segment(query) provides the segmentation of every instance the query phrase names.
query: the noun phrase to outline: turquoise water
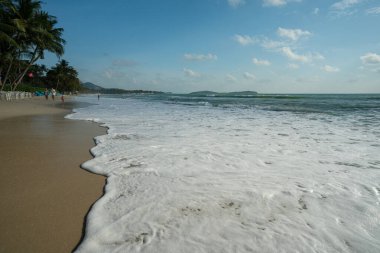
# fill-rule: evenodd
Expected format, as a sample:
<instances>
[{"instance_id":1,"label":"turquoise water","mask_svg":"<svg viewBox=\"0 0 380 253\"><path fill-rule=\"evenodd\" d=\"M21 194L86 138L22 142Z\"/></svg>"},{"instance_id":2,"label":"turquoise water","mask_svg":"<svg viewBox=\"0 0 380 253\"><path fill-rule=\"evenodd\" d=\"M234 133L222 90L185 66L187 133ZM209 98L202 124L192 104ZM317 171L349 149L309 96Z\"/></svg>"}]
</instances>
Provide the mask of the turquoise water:
<instances>
[{"instance_id":1,"label":"turquoise water","mask_svg":"<svg viewBox=\"0 0 380 253\"><path fill-rule=\"evenodd\" d=\"M356 113L373 114L376 118L380 112L380 94L346 94L342 95L336 94L318 94L314 95L308 94L265 94L254 96L197 96L186 94L160 94L158 95L143 95L117 96L118 97L131 97L149 100L159 101L176 104L191 105L195 106L204 105L223 107L237 107L251 109L257 109L277 111L288 111L298 113L324 113L333 114Z\"/></svg>"}]
</instances>

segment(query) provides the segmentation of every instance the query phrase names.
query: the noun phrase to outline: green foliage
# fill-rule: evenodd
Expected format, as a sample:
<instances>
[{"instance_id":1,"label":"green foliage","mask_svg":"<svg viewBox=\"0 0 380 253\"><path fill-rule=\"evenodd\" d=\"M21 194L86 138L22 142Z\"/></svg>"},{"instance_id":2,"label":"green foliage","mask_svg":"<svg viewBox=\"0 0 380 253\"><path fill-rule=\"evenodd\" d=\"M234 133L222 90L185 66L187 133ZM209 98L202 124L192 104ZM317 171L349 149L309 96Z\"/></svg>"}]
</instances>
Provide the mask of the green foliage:
<instances>
[{"instance_id":1,"label":"green foliage","mask_svg":"<svg viewBox=\"0 0 380 253\"><path fill-rule=\"evenodd\" d=\"M13 90L17 89L17 86L23 81L24 77L37 60L44 58L44 52L47 51L54 53L59 57L64 53L64 46L65 41L62 37L63 29L56 27L57 23L57 19L41 9L41 1L37 0L0 0L0 90L4 89L5 86L9 86Z\"/></svg>"},{"instance_id":2,"label":"green foliage","mask_svg":"<svg viewBox=\"0 0 380 253\"><path fill-rule=\"evenodd\" d=\"M81 89L80 82L78 78L78 74L76 70L71 66L69 66L68 61L62 60L53 67L49 69L44 65L35 64L30 67L28 72L25 76L22 83L19 84L15 90L22 91L28 91L32 92L37 91L43 91L47 88L54 88L60 91L78 91ZM9 85L3 89L7 91L11 90L11 88Z\"/></svg>"},{"instance_id":3,"label":"green foliage","mask_svg":"<svg viewBox=\"0 0 380 253\"><path fill-rule=\"evenodd\" d=\"M62 60L49 70L47 71L46 78L50 85L54 83L55 85L55 89L62 91L78 91L80 88L80 82L78 78L78 74L76 70L71 66L70 66L68 62L64 60Z\"/></svg>"},{"instance_id":4,"label":"green foliage","mask_svg":"<svg viewBox=\"0 0 380 253\"><path fill-rule=\"evenodd\" d=\"M46 86L46 73L48 70L45 65L41 65L35 64L31 66L27 74L24 78L22 82L22 84L27 85L34 87L42 87ZM32 75L30 78L29 74L33 74Z\"/></svg>"},{"instance_id":5,"label":"green foliage","mask_svg":"<svg viewBox=\"0 0 380 253\"><path fill-rule=\"evenodd\" d=\"M21 83L17 88L15 91L19 91L30 92L34 93L34 92L38 91L42 92L46 90L45 89L44 87L40 87L36 86L37 87L32 86L29 84L27 84ZM5 89L4 87L4 91L11 91L10 87L6 87Z\"/></svg>"},{"instance_id":6,"label":"green foliage","mask_svg":"<svg viewBox=\"0 0 380 253\"><path fill-rule=\"evenodd\" d=\"M45 88L39 87L35 87L28 85L24 84L20 84L17 88L16 90L19 91L31 92L33 93L37 91L44 92Z\"/></svg>"}]
</instances>

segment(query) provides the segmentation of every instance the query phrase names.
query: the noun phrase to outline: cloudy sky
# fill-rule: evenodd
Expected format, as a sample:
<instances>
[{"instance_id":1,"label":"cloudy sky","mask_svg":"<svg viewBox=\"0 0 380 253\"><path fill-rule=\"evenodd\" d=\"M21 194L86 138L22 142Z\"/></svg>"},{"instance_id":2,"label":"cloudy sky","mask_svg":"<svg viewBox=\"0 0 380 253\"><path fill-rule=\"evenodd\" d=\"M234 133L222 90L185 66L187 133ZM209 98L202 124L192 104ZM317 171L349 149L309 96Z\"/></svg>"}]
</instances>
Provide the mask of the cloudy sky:
<instances>
[{"instance_id":1,"label":"cloudy sky","mask_svg":"<svg viewBox=\"0 0 380 253\"><path fill-rule=\"evenodd\" d=\"M60 26L65 29L64 37L67 41L64 58L79 71L79 76L82 81L88 81L106 87L115 87L127 89L144 89L177 92L187 92L201 90L228 91L251 90L266 93L380 93L380 0L159 0L114 0L110 1L92 0L47 0L43 8L58 18ZM50 54L42 63L53 66L58 60Z\"/></svg>"}]
</instances>

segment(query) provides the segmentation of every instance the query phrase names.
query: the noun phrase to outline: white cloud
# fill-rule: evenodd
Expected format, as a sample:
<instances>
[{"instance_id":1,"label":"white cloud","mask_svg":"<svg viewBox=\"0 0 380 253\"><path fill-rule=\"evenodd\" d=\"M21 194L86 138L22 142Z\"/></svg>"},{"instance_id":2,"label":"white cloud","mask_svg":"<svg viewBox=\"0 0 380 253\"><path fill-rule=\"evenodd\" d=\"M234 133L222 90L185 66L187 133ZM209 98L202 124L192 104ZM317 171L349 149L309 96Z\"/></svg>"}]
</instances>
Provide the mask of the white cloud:
<instances>
[{"instance_id":1,"label":"white cloud","mask_svg":"<svg viewBox=\"0 0 380 253\"><path fill-rule=\"evenodd\" d=\"M264 0L263 2L264 6L276 6L274 7L282 6L287 4L287 1L285 0Z\"/></svg>"},{"instance_id":2,"label":"white cloud","mask_svg":"<svg viewBox=\"0 0 380 253\"><path fill-rule=\"evenodd\" d=\"M269 66L272 64L267 60L260 60L256 58L253 58L252 61L255 65L260 66Z\"/></svg>"},{"instance_id":3,"label":"white cloud","mask_svg":"<svg viewBox=\"0 0 380 253\"><path fill-rule=\"evenodd\" d=\"M266 49L279 49L283 47L288 46L294 43L294 41L288 40L287 41L283 40L284 41L276 40L270 40L272 39L265 37L267 36L257 36L241 35L237 34L233 36L233 40L234 40L241 45L244 46L259 44L262 47Z\"/></svg>"},{"instance_id":4,"label":"white cloud","mask_svg":"<svg viewBox=\"0 0 380 253\"><path fill-rule=\"evenodd\" d=\"M314 53L310 55L309 54L309 58L311 58L313 60L324 60L325 58L324 56L319 53Z\"/></svg>"},{"instance_id":5,"label":"white cloud","mask_svg":"<svg viewBox=\"0 0 380 253\"><path fill-rule=\"evenodd\" d=\"M371 8L366 11L368 15L369 14L380 14L380 5L379 7L375 7Z\"/></svg>"},{"instance_id":6,"label":"white cloud","mask_svg":"<svg viewBox=\"0 0 380 253\"><path fill-rule=\"evenodd\" d=\"M334 10L336 10L340 11L345 10L350 8L356 4L360 3L362 1L360 0L342 0L340 1L335 3L330 7Z\"/></svg>"},{"instance_id":7,"label":"white cloud","mask_svg":"<svg viewBox=\"0 0 380 253\"><path fill-rule=\"evenodd\" d=\"M262 47L264 47L266 49L278 49L288 45L290 43L287 43L283 41L276 41L266 38L264 38L260 43Z\"/></svg>"},{"instance_id":8,"label":"white cloud","mask_svg":"<svg viewBox=\"0 0 380 253\"><path fill-rule=\"evenodd\" d=\"M245 4L245 0L227 0L228 4L233 7L236 8L240 6Z\"/></svg>"},{"instance_id":9,"label":"white cloud","mask_svg":"<svg viewBox=\"0 0 380 253\"><path fill-rule=\"evenodd\" d=\"M306 55L301 55L294 52L291 48L287 47L283 47L282 49L281 47L281 52L289 59L293 61L303 62L304 63L311 62L315 60L324 60L325 58L324 56L319 53L309 53Z\"/></svg>"},{"instance_id":10,"label":"white cloud","mask_svg":"<svg viewBox=\"0 0 380 253\"><path fill-rule=\"evenodd\" d=\"M313 11L314 16L315 15L318 15L320 10L319 8L315 8Z\"/></svg>"},{"instance_id":11,"label":"white cloud","mask_svg":"<svg viewBox=\"0 0 380 253\"><path fill-rule=\"evenodd\" d=\"M263 5L266 6L280 7L285 5L291 2L300 2L303 0L263 0Z\"/></svg>"},{"instance_id":12,"label":"white cloud","mask_svg":"<svg viewBox=\"0 0 380 253\"><path fill-rule=\"evenodd\" d=\"M308 57L304 55L299 55L295 53L288 47L283 47L282 49L282 53L291 60L302 62L308 62L310 61L309 57Z\"/></svg>"},{"instance_id":13,"label":"white cloud","mask_svg":"<svg viewBox=\"0 0 380 253\"><path fill-rule=\"evenodd\" d=\"M234 76L230 74L227 74L226 77L227 80L231 82L237 82L237 78Z\"/></svg>"},{"instance_id":14,"label":"white cloud","mask_svg":"<svg viewBox=\"0 0 380 253\"><path fill-rule=\"evenodd\" d=\"M330 73L339 72L340 70L339 68L328 65L325 65L322 69L325 71Z\"/></svg>"},{"instance_id":15,"label":"white cloud","mask_svg":"<svg viewBox=\"0 0 380 253\"><path fill-rule=\"evenodd\" d=\"M104 71L104 75L109 79L112 79L113 77L113 71L109 70L105 70L107 71Z\"/></svg>"},{"instance_id":16,"label":"white cloud","mask_svg":"<svg viewBox=\"0 0 380 253\"><path fill-rule=\"evenodd\" d=\"M253 37L246 35L240 35L236 34L238 35L234 35L234 40L238 42L240 44L244 46L251 44L255 44L257 41L257 39Z\"/></svg>"},{"instance_id":17,"label":"white cloud","mask_svg":"<svg viewBox=\"0 0 380 253\"><path fill-rule=\"evenodd\" d=\"M288 68L291 69L299 69L299 65L291 63L289 65L288 63Z\"/></svg>"},{"instance_id":18,"label":"white cloud","mask_svg":"<svg viewBox=\"0 0 380 253\"><path fill-rule=\"evenodd\" d=\"M256 79L255 75L252 74L248 72L245 72L243 75L245 79L249 80L253 80Z\"/></svg>"},{"instance_id":19,"label":"white cloud","mask_svg":"<svg viewBox=\"0 0 380 253\"><path fill-rule=\"evenodd\" d=\"M190 69L184 68L183 70L185 75L189 77L200 77L200 74Z\"/></svg>"},{"instance_id":20,"label":"white cloud","mask_svg":"<svg viewBox=\"0 0 380 253\"><path fill-rule=\"evenodd\" d=\"M380 64L380 55L379 55L375 53L367 53L367 54L360 57L360 58L364 64L374 65L375 64Z\"/></svg>"},{"instance_id":21,"label":"white cloud","mask_svg":"<svg viewBox=\"0 0 380 253\"><path fill-rule=\"evenodd\" d=\"M294 41L296 41L300 39L302 37L308 37L312 35L309 31L304 31L300 29L287 29L279 27L277 31L277 34L281 37L290 39Z\"/></svg>"},{"instance_id":22,"label":"white cloud","mask_svg":"<svg viewBox=\"0 0 380 253\"><path fill-rule=\"evenodd\" d=\"M310 63L314 61L323 60L326 58L318 52L308 52L304 54L299 54L293 49L298 47L297 46L301 38L307 37L312 35L312 33L306 30L296 29L287 29L279 27L276 32L283 39L277 40L272 40L265 36L259 35L255 36L241 35L235 35L233 39L242 45L257 44L266 49L271 51L281 53L291 60L306 63ZM272 64L269 61L255 58L252 58L252 62L257 65L264 66L268 66Z\"/></svg>"},{"instance_id":23,"label":"white cloud","mask_svg":"<svg viewBox=\"0 0 380 253\"><path fill-rule=\"evenodd\" d=\"M210 53L205 55L203 54L192 54L186 53L188 54L184 54L184 58L185 60L194 61L201 61L216 60L218 59L216 55L210 54Z\"/></svg>"}]
</instances>

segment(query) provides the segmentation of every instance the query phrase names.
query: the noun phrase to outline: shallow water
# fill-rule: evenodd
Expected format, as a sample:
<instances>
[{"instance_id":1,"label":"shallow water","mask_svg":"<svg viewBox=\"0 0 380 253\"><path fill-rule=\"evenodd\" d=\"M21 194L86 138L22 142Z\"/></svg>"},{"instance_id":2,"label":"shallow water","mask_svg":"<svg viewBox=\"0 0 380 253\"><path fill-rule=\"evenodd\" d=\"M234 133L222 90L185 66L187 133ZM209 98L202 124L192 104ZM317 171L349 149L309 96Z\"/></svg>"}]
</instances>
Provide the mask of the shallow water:
<instances>
[{"instance_id":1,"label":"shallow water","mask_svg":"<svg viewBox=\"0 0 380 253\"><path fill-rule=\"evenodd\" d=\"M91 120L102 123L109 128L107 135L96 137L97 146L91 150L96 158L85 163L84 168L108 176L105 196L96 203L89 215L85 238L77 252L380 252L380 95L262 95L255 97L195 97L180 95L156 95L132 97L102 97L99 102L93 97L80 97L81 101L99 103L93 106L79 109L68 118Z\"/></svg>"}]
</instances>

